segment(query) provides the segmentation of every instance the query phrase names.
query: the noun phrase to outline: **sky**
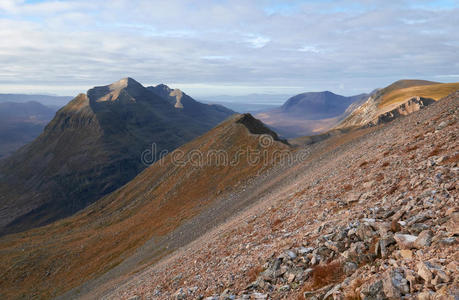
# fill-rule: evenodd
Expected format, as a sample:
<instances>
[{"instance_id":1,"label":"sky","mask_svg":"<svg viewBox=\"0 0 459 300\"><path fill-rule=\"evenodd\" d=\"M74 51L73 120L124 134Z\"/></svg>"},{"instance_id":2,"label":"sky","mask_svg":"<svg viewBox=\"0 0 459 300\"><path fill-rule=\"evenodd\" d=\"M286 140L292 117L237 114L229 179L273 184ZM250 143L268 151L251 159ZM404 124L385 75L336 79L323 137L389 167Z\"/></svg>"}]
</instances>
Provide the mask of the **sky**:
<instances>
[{"instance_id":1,"label":"sky","mask_svg":"<svg viewBox=\"0 0 459 300\"><path fill-rule=\"evenodd\" d=\"M97 85L105 85L129 76L146 85L164 83L183 90L194 97L205 97L214 95L277 94L295 94L303 92L328 90L345 95L353 95L383 87L399 79L415 78L446 82L459 82L459 0L382 0L320 0L201 0L197 1L183 0L110 0L46 1L0 0L0 93L43 93L63 95L75 95Z\"/></svg>"}]
</instances>

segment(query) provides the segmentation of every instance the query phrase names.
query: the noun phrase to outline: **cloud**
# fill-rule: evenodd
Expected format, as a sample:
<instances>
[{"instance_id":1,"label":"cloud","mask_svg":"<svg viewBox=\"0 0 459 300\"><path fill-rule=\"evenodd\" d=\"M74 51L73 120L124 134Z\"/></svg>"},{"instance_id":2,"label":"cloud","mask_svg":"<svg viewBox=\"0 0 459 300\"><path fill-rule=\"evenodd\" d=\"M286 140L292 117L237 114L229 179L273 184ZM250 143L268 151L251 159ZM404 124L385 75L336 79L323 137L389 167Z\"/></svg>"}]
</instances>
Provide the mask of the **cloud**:
<instances>
[{"instance_id":1,"label":"cloud","mask_svg":"<svg viewBox=\"0 0 459 300\"><path fill-rule=\"evenodd\" d=\"M246 39L246 40L252 48L262 48L268 44L271 41L270 38L266 37L260 36L251 35L250 37Z\"/></svg>"},{"instance_id":2,"label":"cloud","mask_svg":"<svg viewBox=\"0 0 459 300\"><path fill-rule=\"evenodd\" d=\"M306 52L317 53L321 52L318 47L314 46L304 46L298 49L298 51L302 52Z\"/></svg>"},{"instance_id":3,"label":"cloud","mask_svg":"<svg viewBox=\"0 0 459 300\"><path fill-rule=\"evenodd\" d=\"M198 2L189 0L152 1L148 0L116 0L108 2L99 0L25 2L14 0L0 0L0 39L5 42L0 44L0 92L8 92L8 88L22 86L30 91L39 87L50 87L50 93L74 93L73 87L101 85L128 76L150 83L172 83L190 88L187 92L211 93L221 94L219 88L232 86L235 93L256 88L283 93L332 89L337 86L343 94L365 92L403 78L414 78L455 80L459 64L459 30L458 7L449 1L403 1L362 0L310 1L241 0L223 1L202 0Z\"/></svg>"}]
</instances>

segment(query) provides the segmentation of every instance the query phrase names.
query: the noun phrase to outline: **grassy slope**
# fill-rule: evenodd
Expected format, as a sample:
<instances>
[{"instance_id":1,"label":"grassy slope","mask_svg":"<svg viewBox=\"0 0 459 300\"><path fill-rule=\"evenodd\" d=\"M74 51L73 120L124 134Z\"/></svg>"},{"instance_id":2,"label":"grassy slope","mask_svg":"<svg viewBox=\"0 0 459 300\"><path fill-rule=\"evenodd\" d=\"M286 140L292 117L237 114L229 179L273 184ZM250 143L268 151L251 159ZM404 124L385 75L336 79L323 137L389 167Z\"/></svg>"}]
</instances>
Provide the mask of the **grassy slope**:
<instances>
[{"instance_id":1,"label":"grassy slope","mask_svg":"<svg viewBox=\"0 0 459 300\"><path fill-rule=\"evenodd\" d=\"M206 166L202 168L179 167L172 164L169 155L140 174L132 181L74 216L59 221L50 225L25 232L3 237L0 241L0 298L51 298L81 284L87 280L102 274L118 264L151 238L165 236L185 221L198 214L219 194L224 194L227 188L256 175L264 168L262 164L250 165L242 154L240 163L236 167L226 166ZM226 149L232 158L238 150L248 148L273 151L288 148L286 145L276 142L268 148L260 148L258 136L250 134L245 126L235 123L233 119L223 123L205 135L180 148L186 153L194 149L200 149L204 153L211 149ZM162 249L158 249L158 255L165 253Z\"/></svg>"},{"instance_id":2,"label":"grassy slope","mask_svg":"<svg viewBox=\"0 0 459 300\"><path fill-rule=\"evenodd\" d=\"M400 103L406 100L411 97L416 96L431 98L438 100L446 96L459 89L459 83L446 83L442 84L434 84L417 86L413 86L405 88L391 90L386 92L383 96L379 105L380 109L396 103Z\"/></svg>"},{"instance_id":3,"label":"grassy slope","mask_svg":"<svg viewBox=\"0 0 459 300\"><path fill-rule=\"evenodd\" d=\"M417 96L432 98L438 100L459 89L459 83L440 83L422 80L399 80L384 88L379 90L370 98L346 117L341 123L334 127L334 129L339 129L363 126L374 120L377 116L390 110L401 104L412 97Z\"/></svg>"}]
</instances>

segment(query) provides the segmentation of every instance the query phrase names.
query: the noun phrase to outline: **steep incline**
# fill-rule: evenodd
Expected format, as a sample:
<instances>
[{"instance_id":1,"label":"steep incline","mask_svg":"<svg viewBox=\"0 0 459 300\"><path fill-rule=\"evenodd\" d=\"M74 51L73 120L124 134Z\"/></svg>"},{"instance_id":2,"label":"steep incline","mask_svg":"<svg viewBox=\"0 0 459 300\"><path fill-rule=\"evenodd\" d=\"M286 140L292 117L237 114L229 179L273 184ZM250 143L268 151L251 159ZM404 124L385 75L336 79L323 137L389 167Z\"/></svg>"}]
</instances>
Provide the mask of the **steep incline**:
<instances>
[{"instance_id":1,"label":"steep incline","mask_svg":"<svg viewBox=\"0 0 459 300\"><path fill-rule=\"evenodd\" d=\"M457 180L459 173L459 91L421 110L382 126L362 129L331 138L310 148L310 156L299 164L282 172L285 177L280 185L257 194L255 189L248 189L251 196L261 200L258 204L222 225L172 256L139 274L131 275L129 281L104 294L102 290L95 290L87 296L108 299L129 299L136 296L147 299L203 299L214 299L456 299L459 274L457 258L459 211L457 205L459 186Z\"/></svg>"},{"instance_id":2,"label":"steep incline","mask_svg":"<svg viewBox=\"0 0 459 300\"><path fill-rule=\"evenodd\" d=\"M157 159L161 151L171 151L209 130L232 114L230 110L214 110L208 105L198 104L209 109L190 114L181 109L177 109L165 99L152 92L131 78L126 78L112 84L91 89L85 94L80 94L57 112L56 116L46 127L42 135L6 160L0 161L0 234L15 232L42 225L72 214L126 183ZM147 150L152 154L142 160L142 153Z\"/></svg>"},{"instance_id":3,"label":"steep incline","mask_svg":"<svg viewBox=\"0 0 459 300\"><path fill-rule=\"evenodd\" d=\"M0 240L0 292L2 297L17 297L23 294L29 297L54 297L91 279L95 279L110 270L126 274L147 261L152 262L190 241L229 214L250 204L245 198L236 198L231 195L237 191L249 180L258 176L273 166L277 156L290 153L290 147L277 139L277 135L265 127L250 115L235 115L209 132L174 151L148 168L124 186L73 216L43 227L17 234L5 236Z\"/></svg>"}]
</instances>

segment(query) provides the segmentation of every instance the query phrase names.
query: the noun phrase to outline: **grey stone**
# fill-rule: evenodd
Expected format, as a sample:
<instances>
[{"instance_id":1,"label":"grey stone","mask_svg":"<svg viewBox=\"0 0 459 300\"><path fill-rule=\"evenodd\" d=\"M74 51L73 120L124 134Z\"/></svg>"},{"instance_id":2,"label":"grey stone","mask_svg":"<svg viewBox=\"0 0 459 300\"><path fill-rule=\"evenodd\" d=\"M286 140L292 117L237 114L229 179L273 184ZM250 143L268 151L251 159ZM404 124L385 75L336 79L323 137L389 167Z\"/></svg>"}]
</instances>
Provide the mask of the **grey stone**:
<instances>
[{"instance_id":1,"label":"grey stone","mask_svg":"<svg viewBox=\"0 0 459 300\"><path fill-rule=\"evenodd\" d=\"M386 295L384 293L382 280L379 280L371 284L366 285L362 288L360 298L363 300L382 300L387 299Z\"/></svg>"},{"instance_id":2,"label":"grey stone","mask_svg":"<svg viewBox=\"0 0 459 300\"><path fill-rule=\"evenodd\" d=\"M402 271L397 269L392 269L394 270L389 270L384 273L382 281L383 281L383 286L384 294L390 299L400 299L402 295L408 294L410 290L409 289L409 285L407 280L406 280Z\"/></svg>"},{"instance_id":3,"label":"grey stone","mask_svg":"<svg viewBox=\"0 0 459 300\"><path fill-rule=\"evenodd\" d=\"M402 234L396 233L394 236L394 238L401 250L402 249L410 249L414 248L414 244L417 238L417 236L410 235L406 234Z\"/></svg>"},{"instance_id":4,"label":"grey stone","mask_svg":"<svg viewBox=\"0 0 459 300\"><path fill-rule=\"evenodd\" d=\"M291 260L292 258L292 260L296 258L297 256L293 251L289 250L286 252L286 253Z\"/></svg>"},{"instance_id":5,"label":"grey stone","mask_svg":"<svg viewBox=\"0 0 459 300\"><path fill-rule=\"evenodd\" d=\"M413 246L418 249L422 249L422 248L430 246L432 242L433 233L429 230L425 230L421 232L415 241Z\"/></svg>"},{"instance_id":6,"label":"grey stone","mask_svg":"<svg viewBox=\"0 0 459 300\"><path fill-rule=\"evenodd\" d=\"M312 253L314 249L310 247L306 248L307 247L300 247L297 251L299 255L303 256L309 253Z\"/></svg>"},{"instance_id":7,"label":"grey stone","mask_svg":"<svg viewBox=\"0 0 459 300\"><path fill-rule=\"evenodd\" d=\"M457 241L456 237L450 237L443 239L439 242L443 245L452 246L450 245L454 245L458 242Z\"/></svg>"},{"instance_id":8,"label":"grey stone","mask_svg":"<svg viewBox=\"0 0 459 300\"><path fill-rule=\"evenodd\" d=\"M358 265L356 263L352 262L345 262L343 265L343 269L346 275L349 276L355 272L358 268Z\"/></svg>"}]
</instances>

